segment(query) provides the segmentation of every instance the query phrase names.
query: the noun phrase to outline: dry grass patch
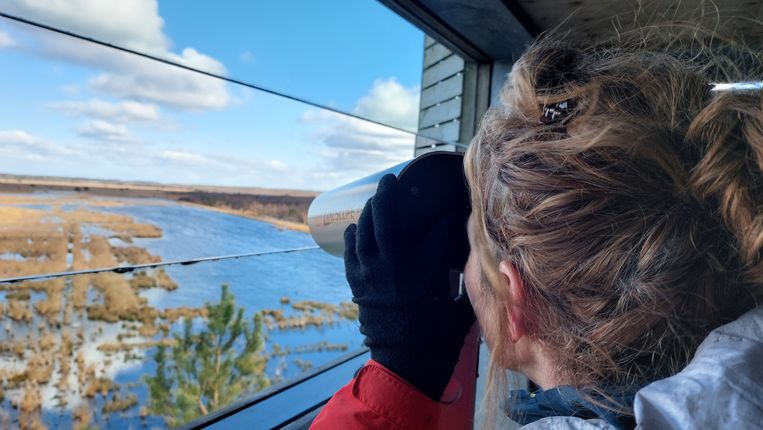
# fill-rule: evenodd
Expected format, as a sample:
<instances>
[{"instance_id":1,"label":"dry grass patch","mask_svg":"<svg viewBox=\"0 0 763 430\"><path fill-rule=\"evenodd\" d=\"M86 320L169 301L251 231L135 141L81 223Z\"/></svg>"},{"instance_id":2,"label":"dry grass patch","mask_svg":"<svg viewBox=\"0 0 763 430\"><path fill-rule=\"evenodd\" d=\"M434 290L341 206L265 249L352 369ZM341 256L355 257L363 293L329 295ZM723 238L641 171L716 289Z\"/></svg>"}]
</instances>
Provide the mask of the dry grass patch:
<instances>
[{"instance_id":1,"label":"dry grass patch","mask_svg":"<svg viewBox=\"0 0 763 430\"><path fill-rule=\"evenodd\" d=\"M178 286L166 273L163 269L158 269L153 272L140 271L135 273L129 281L131 286L135 289L142 290L140 289L160 288L168 291L172 291L178 288Z\"/></svg>"},{"instance_id":2,"label":"dry grass patch","mask_svg":"<svg viewBox=\"0 0 763 430\"><path fill-rule=\"evenodd\" d=\"M18 405L19 414L18 419L20 429L37 430L46 428L43 424L41 420L40 414L42 403L40 392L38 387L30 384L26 387L22 398Z\"/></svg>"},{"instance_id":3,"label":"dry grass patch","mask_svg":"<svg viewBox=\"0 0 763 430\"><path fill-rule=\"evenodd\" d=\"M84 404L76 408L73 413L73 430L85 430L90 428L90 423L92 414L90 409L88 405Z\"/></svg>"},{"instance_id":4,"label":"dry grass patch","mask_svg":"<svg viewBox=\"0 0 763 430\"><path fill-rule=\"evenodd\" d=\"M158 333L159 329L155 324L153 320L142 324L138 331L138 334L143 337L149 338L153 337Z\"/></svg>"},{"instance_id":5,"label":"dry grass patch","mask_svg":"<svg viewBox=\"0 0 763 430\"><path fill-rule=\"evenodd\" d=\"M63 333L60 346L58 353L59 371L59 378L56 387L60 392L65 392L68 387L69 381L69 377L71 370L71 364L73 353L71 338L68 333Z\"/></svg>"},{"instance_id":6,"label":"dry grass patch","mask_svg":"<svg viewBox=\"0 0 763 430\"><path fill-rule=\"evenodd\" d=\"M19 322L28 323L32 321L33 314L28 301L20 301L16 300L8 299L7 304L7 311L8 317L14 321Z\"/></svg>"},{"instance_id":7,"label":"dry grass patch","mask_svg":"<svg viewBox=\"0 0 763 430\"><path fill-rule=\"evenodd\" d=\"M93 398L99 394L103 396L107 396L109 392L117 390L119 386L111 380L102 376L97 378L92 378L89 380L84 392L85 397L89 398Z\"/></svg>"},{"instance_id":8,"label":"dry grass patch","mask_svg":"<svg viewBox=\"0 0 763 430\"><path fill-rule=\"evenodd\" d=\"M161 312L160 317L169 323L173 323L182 318L194 318L199 317L206 318L208 315L208 310L204 307L199 308L181 307L176 308L168 308Z\"/></svg>"},{"instance_id":9,"label":"dry grass patch","mask_svg":"<svg viewBox=\"0 0 763 430\"><path fill-rule=\"evenodd\" d=\"M132 246L126 247L111 247L111 252L116 260L121 263L126 263L131 265L138 264L156 263L161 261L160 257L152 255L144 248Z\"/></svg>"},{"instance_id":10,"label":"dry grass patch","mask_svg":"<svg viewBox=\"0 0 763 430\"><path fill-rule=\"evenodd\" d=\"M283 330L290 329L297 329L295 328L303 329L311 326L316 327L320 327L324 325L333 323L333 318L329 315L319 315L304 314L300 315L286 317L281 320L276 322L275 326L279 329ZM271 326L269 323L268 325L269 329Z\"/></svg>"},{"instance_id":11,"label":"dry grass patch","mask_svg":"<svg viewBox=\"0 0 763 430\"><path fill-rule=\"evenodd\" d=\"M45 384L50 380L53 373L54 367L53 357L49 354L40 352L32 355L28 360L26 370L24 371L25 375L25 380L33 382L37 384Z\"/></svg>"},{"instance_id":12,"label":"dry grass patch","mask_svg":"<svg viewBox=\"0 0 763 430\"><path fill-rule=\"evenodd\" d=\"M338 313L341 316L349 320L353 320L353 321L358 319L359 311L358 305L352 302L349 301L345 302L341 302L339 306Z\"/></svg>"},{"instance_id":13,"label":"dry grass patch","mask_svg":"<svg viewBox=\"0 0 763 430\"><path fill-rule=\"evenodd\" d=\"M46 352L56 346L57 342L57 337L53 334L49 332L44 332L40 338L39 346L42 352Z\"/></svg>"},{"instance_id":14,"label":"dry grass patch","mask_svg":"<svg viewBox=\"0 0 763 430\"><path fill-rule=\"evenodd\" d=\"M130 221L130 222L107 225L107 227L114 231L115 236L125 240L125 236L130 239L135 238L158 238L162 237L162 230L157 226L150 224L137 223Z\"/></svg>"},{"instance_id":15,"label":"dry grass patch","mask_svg":"<svg viewBox=\"0 0 763 430\"><path fill-rule=\"evenodd\" d=\"M29 236L39 236L39 233L33 233L18 235L18 231L11 232L7 231L0 231L0 253L19 255L23 259L0 259L0 277L4 278L62 271L67 268L68 242L61 231L54 230L44 237L33 239Z\"/></svg>"},{"instance_id":16,"label":"dry grass patch","mask_svg":"<svg viewBox=\"0 0 763 430\"><path fill-rule=\"evenodd\" d=\"M72 289L70 295L70 300L74 308L78 310L84 309L87 303L87 294L90 286L92 275L79 275L71 278L72 284Z\"/></svg>"},{"instance_id":17,"label":"dry grass patch","mask_svg":"<svg viewBox=\"0 0 763 430\"><path fill-rule=\"evenodd\" d=\"M342 302L338 305L336 305L314 301L302 301L300 302L296 302L292 304L292 308L299 311L312 313L319 311L325 314L336 314L350 320L356 320L358 316L358 309L357 305L351 302Z\"/></svg>"},{"instance_id":18,"label":"dry grass patch","mask_svg":"<svg viewBox=\"0 0 763 430\"><path fill-rule=\"evenodd\" d=\"M22 341L16 341L12 343L11 347L11 351L19 358L23 358L26 352L28 346L26 342Z\"/></svg>"},{"instance_id":19,"label":"dry grass patch","mask_svg":"<svg viewBox=\"0 0 763 430\"><path fill-rule=\"evenodd\" d=\"M90 320L99 320L114 323L120 321L149 321L160 315L159 311L147 305L147 300L139 296L124 276L109 272L91 275L91 286L101 293L103 303L97 303L85 306ZM187 312L181 308L175 312Z\"/></svg>"},{"instance_id":20,"label":"dry grass patch","mask_svg":"<svg viewBox=\"0 0 763 430\"><path fill-rule=\"evenodd\" d=\"M125 397L120 396L119 393L114 393L111 398L102 408L102 414L108 414L116 412L123 412L136 405L138 402L137 395L131 394Z\"/></svg>"},{"instance_id":21,"label":"dry grass patch","mask_svg":"<svg viewBox=\"0 0 763 430\"><path fill-rule=\"evenodd\" d=\"M37 284L44 284L44 290L46 294L46 299L35 301L34 307L38 314L46 318L49 323L54 324L61 319L60 318L62 309L62 301L63 293L66 287L64 278L56 278Z\"/></svg>"},{"instance_id":22,"label":"dry grass patch","mask_svg":"<svg viewBox=\"0 0 763 430\"><path fill-rule=\"evenodd\" d=\"M321 311L327 313L336 313L336 306L331 304L307 300L309 301L303 301L291 303L291 307L295 310L304 312L308 312Z\"/></svg>"},{"instance_id":23,"label":"dry grass patch","mask_svg":"<svg viewBox=\"0 0 763 430\"><path fill-rule=\"evenodd\" d=\"M107 239L104 236L92 235L87 246L90 256L89 260L86 268L101 268L118 266L117 258L112 253L112 248Z\"/></svg>"},{"instance_id":24,"label":"dry grass patch","mask_svg":"<svg viewBox=\"0 0 763 430\"><path fill-rule=\"evenodd\" d=\"M26 342L20 341L10 342L12 341L2 341L0 344L0 353L11 353L15 355L20 359L23 358L26 351L27 346ZM0 374L0 382L5 378ZM6 372L3 368L2 372Z\"/></svg>"},{"instance_id":25,"label":"dry grass patch","mask_svg":"<svg viewBox=\"0 0 763 430\"><path fill-rule=\"evenodd\" d=\"M48 213L42 210L27 208L10 206L2 201L4 200L0 195L0 217L3 221L3 229L4 229L12 225L23 225L34 224L42 217Z\"/></svg>"},{"instance_id":26,"label":"dry grass patch","mask_svg":"<svg viewBox=\"0 0 763 430\"><path fill-rule=\"evenodd\" d=\"M17 286L11 286L9 291L5 294L6 300L27 301L31 298L31 294L28 288L13 288Z\"/></svg>"}]
</instances>

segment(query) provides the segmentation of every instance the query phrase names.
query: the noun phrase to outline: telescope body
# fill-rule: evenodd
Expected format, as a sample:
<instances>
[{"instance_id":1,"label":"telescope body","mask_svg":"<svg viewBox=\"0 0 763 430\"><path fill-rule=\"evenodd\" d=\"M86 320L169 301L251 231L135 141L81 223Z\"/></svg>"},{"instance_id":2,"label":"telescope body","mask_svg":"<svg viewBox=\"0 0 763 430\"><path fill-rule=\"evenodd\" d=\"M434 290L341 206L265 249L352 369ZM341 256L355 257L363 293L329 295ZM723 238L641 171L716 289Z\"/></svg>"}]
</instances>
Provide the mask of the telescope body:
<instances>
[{"instance_id":1,"label":"telescope body","mask_svg":"<svg viewBox=\"0 0 763 430\"><path fill-rule=\"evenodd\" d=\"M395 174L403 192L399 206L401 217L412 217L419 224L410 226L415 230L408 233L412 235L416 234L416 230L424 229L439 216L456 211L469 213L469 199L462 168L463 158L462 154L451 152L431 152L319 195L313 200L308 211L308 223L312 237L323 250L336 256L343 257L344 251L344 231L349 225L357 222L366 203L376 192L380 179L387 174Z\"/></svg>"}]
</instances>

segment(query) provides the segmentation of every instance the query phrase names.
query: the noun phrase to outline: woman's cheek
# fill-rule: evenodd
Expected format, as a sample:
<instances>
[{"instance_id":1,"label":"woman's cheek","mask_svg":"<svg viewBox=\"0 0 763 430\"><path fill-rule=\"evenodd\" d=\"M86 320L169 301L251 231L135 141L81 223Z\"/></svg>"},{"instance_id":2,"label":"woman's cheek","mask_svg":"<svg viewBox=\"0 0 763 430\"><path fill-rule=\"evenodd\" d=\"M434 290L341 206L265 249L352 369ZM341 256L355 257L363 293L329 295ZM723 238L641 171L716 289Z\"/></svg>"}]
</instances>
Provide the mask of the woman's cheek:
<instances>
[{"instance_id":1,"label":"woman's cheek","mask_svg":"<svg viewBox=\"0 0 763 430\"><path fill-rule=\"evenodd\" d=\"M483 295L482 286L480 285L479 266L476 260L475 252L471 252L467 261L464 274L467 292L470 301L475 313L477 319L484 333L486 320L485 319L485 303Z\"/></svg>"}]
</instances>

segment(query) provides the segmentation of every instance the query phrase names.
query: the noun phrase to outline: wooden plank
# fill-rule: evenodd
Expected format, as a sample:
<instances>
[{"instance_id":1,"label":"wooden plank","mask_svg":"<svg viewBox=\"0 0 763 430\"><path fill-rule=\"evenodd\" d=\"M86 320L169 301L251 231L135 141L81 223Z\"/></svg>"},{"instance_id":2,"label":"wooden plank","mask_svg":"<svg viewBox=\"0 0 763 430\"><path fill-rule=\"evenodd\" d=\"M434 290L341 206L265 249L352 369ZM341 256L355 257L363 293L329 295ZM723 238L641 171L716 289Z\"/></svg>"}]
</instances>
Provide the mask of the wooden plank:
<instances>
[{"instance_id":1,"label":"wooden plank","mask_svg":"<svg viewBox=\"0 0 763 430\"><path fill-rule=\"evenodd\" d=\"M419 130L420 135L434 139L447 142L455 142L459 139L460 125L460 121L452 121L447 123Z\"/></svg>"},{"instance_id":2,"label":"wooden plank","mask_svg":"<svg viewBox=\"0 0 763 430\"><path fill-rule=\"evenodd\" d=\"M452 54L451 51L441 44L435 44L425 49L424 54L424 69L428 68Z\"/></svg>"},{"instance_id":3,"label":"wooden plank","mask_svg":"<svg viewBox=\"0 0 763 430\"><path fill-rule=\"evenodd\" d=\"M463 91L464 75L460 74L448 78L434 85L422 90L420 101L420 107L422 110L441 102L445 101L454 97L462 95Z\"/></svg>"},{"instance_id":4,"label":"wooden plank","mask_svg":"<svg viewBox=\"0 0 763 430\"><path fill-rule=\"evenodd\" d=\"M419 128L426 128L438 124L447 122L454 119L458 119L461 115L461 98L455 99L440 103L420 111Z\"/></svg>"},{"instance_id":5,"label":"wooden plank","mask_svg":"<svg viewBox=\"0 0 763 430\"><path fill-rule=\"evenodd\" d=\"M455 74L462 71L464 67L464 61L459 56L453 55L425 70L422 77L422 87L426 88Z\"/></svg>"},{"instance_id":6,"label":"wooden plank","mask_svg":"<svg viewBox=\"0 0 763 430\"><path fill-rule=\"evenodd\" d=\"M437 43L435 39L426 34L425 35L425 48L429 47Z\"/></svg>"}]
</instances>

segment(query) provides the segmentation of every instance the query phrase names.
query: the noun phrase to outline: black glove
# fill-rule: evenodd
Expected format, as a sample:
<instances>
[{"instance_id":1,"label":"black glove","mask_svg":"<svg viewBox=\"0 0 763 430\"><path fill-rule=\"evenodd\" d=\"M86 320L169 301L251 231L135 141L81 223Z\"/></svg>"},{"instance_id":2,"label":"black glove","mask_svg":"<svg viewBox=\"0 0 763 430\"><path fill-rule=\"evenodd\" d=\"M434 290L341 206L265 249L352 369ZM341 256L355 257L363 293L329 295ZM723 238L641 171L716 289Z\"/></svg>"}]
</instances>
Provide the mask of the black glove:
<instances>
[{"instance_id":1,"label":"black glove","mask_svg":"<svg viewBox=\"0 0 763 430\"><path fill-rule=\"evenodd\" d=\"M452 301L449 282L451 269L463 270L469 251L466 224L468 208L458 213L449 213L432 220L410 219L410 208L400 207L402 191L394 175L386 175L381 179L375 196L368 201L357 224L349 225L344 234L346 275L354 296L353 301L359 305L360 332L366 336L365 343L371 350L371 357L438 402L451 377L466 335L474 320L473 312L469 300Z\"/></svg>"}]
</instances>

